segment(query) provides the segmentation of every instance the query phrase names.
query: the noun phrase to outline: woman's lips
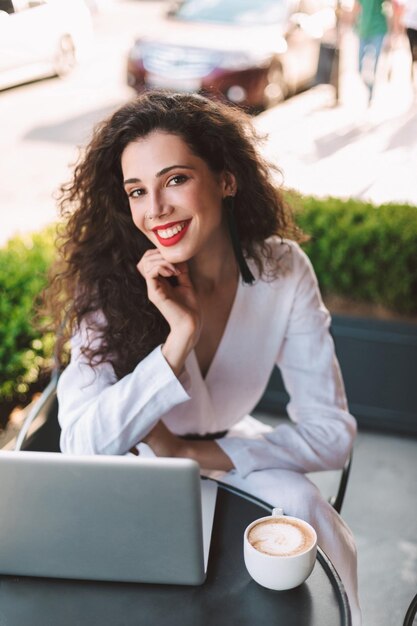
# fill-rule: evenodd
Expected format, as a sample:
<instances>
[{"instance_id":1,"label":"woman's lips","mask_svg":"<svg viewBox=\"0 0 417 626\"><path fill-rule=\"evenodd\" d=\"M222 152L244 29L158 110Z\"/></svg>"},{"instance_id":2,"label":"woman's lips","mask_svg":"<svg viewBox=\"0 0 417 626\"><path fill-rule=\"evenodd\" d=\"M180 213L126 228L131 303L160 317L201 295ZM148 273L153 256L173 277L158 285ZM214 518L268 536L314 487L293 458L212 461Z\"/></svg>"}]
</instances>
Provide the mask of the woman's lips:
<instances>
[{"instance_id":1,"label":"woman's lips","mask_svg":"<svg viewBox=\"0 0 417 626\"><path fill-rule=\"evenodd\" d=\"M167 247L172 246L176 244L183 238L187 231L191 220L190 218L189 220L174 222L166 224L156 227L152 229L160 244Z\"/></svg>"}]
</instances>

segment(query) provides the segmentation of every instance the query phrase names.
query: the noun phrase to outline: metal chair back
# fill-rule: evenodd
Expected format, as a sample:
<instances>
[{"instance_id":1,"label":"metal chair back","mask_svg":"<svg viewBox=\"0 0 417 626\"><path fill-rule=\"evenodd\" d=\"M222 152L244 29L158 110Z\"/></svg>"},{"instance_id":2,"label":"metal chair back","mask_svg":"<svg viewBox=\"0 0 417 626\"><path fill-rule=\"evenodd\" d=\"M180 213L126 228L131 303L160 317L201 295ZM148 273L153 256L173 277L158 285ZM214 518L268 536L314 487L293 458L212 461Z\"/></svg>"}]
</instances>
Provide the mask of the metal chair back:
<instances>
[{"instance_id":1,"label":"metal chair back","mask_svg":"<svg viewBox=\"0 0 417 626\"><path fill-rule=\"evenodd\" d=\"M417 611L417 593L412 600L408 608L404 619L403 626L413 626Z\"/></svg>"}]
</instances>

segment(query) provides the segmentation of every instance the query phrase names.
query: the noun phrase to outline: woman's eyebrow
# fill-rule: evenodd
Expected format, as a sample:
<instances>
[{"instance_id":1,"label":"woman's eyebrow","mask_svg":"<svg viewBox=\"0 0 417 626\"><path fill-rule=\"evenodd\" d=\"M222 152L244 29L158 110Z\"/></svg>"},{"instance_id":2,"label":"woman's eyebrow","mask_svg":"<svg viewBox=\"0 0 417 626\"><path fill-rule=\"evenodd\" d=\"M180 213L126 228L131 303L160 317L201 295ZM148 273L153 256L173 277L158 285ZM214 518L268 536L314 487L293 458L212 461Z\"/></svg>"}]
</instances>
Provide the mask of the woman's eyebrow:
<instances>
[{"instance_id":1,"label":"woman's eyebrow","mask_svg":"<svg viewBox=\"0 0 417 626\"><path fill-rule=\"evenodd\" d=\"M177 169L178 168L183 169L187 169L192 170L196 168L187 165L175 164L162 169L158 173L157 171L156 177L159 177L167 173L173 169ZM124 180L124 185L142 182L141 179L134 177L135 178L131 178Z\"/></svg>"}]
</instances>

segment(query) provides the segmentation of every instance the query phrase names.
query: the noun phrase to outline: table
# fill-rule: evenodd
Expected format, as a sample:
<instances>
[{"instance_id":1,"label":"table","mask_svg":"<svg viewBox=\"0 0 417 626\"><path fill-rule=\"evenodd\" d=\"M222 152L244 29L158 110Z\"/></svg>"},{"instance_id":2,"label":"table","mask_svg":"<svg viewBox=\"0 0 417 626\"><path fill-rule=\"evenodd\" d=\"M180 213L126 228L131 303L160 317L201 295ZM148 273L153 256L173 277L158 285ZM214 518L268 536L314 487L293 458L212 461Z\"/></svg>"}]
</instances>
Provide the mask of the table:
<instances>
[{"instance_id":1,"label":"table","mask_svg":"<svg viewBox=\"0 0 417 626\"><path fill-rule=\"evenodd\" d=\"M296 589L278 592L265 589L252 580L246 570L243 558L243 531L250 522L271 512L268 505L235 489L219 484L208 571L206 582L199 587L82 581L10 576L0 576L0 626L254 626L258 625L279 626L351 626L350 613L344 589L334 568L324 553L319 548L315 568L307 581Z\"/></svg>"}]
</instances>

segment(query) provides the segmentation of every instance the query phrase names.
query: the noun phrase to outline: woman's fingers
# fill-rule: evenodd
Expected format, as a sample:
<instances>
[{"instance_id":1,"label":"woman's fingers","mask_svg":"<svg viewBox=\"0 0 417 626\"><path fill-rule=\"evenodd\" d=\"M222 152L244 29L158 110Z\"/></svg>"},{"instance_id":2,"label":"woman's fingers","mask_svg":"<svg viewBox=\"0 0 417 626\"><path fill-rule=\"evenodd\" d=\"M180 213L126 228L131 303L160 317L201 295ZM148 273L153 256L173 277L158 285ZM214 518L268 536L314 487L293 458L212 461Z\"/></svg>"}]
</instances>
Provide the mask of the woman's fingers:
<instances>
[{"instance_id":1,"label":"woman's fingers","mask_svg":"<svg viewBox=\"0 0 417 626\"><path fill-rule=\"evenodd\" d=\"M173 264L165 260L158 250L153 250L145 253L137 266L138 270L146 280L148 298L159 310L169 324L171 330L181 328L182 333L188 321L191 329L199 325L199 315L198 305L188 269L187 263ZM176 277L176 281L168 280L172 277Z\"/></svg>"},{"instance_id":2,"label":"woman's fingers","mask_svg":"<svg viewBox=\"0 0 417 626\"><path fill-rule=\"evenodd\" d=\"M178 272L175 266L164 259L158 251L153 250L151 251L147 251L137 265L137 268L145 279L156 278L159 276L168 277L173 276L177 276Z\"/></svg>"},{"instance_id":3,"label":"woman's fingers","mask_svg":"<svg viewBox=\"0 0 417 626\"><path fill-rule=\"evenodd\" d=\"M180 286L187 287L193 287L192 285L191 278L189 272L187 263L183 262L176 265L176 268L178 272L177 275L178 283Z\"/></svg>"},{"instance_id":4,"label":"woman's fingers","mask_svg":"<svg viewBox=\"0 0 417 626\"><path fill-rule=\"evenodd\" d=\"M158 276L167 277L175 276L178 274L174 266L158 264L148 269L149 270L144 277L157 278Z\"/></svg>"}]
</instances>

